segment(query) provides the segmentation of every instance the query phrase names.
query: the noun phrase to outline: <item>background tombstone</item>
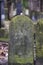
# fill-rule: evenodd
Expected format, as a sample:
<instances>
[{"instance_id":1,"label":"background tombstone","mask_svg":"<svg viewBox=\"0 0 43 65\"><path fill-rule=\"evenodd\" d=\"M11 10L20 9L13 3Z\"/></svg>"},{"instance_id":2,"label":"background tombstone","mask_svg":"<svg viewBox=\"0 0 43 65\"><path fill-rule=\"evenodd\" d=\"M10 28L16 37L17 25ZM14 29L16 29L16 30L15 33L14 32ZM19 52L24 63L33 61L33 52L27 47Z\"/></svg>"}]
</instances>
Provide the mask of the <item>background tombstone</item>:
<instances>
[{"instance_id":1,"label":"background tombstone","mask_svg":"<svg viewBox=\"0 0 43 65\"><path fill-rule=\"evenodd\" d=\"M8 61L9 59L9 65L20 65L18 64L23 65L23 64L26 65L32 65L33 63L33 24L31 20L26 16L22 15L18 15L20 16L13 17L10 23L9 31L10 29L9 34L9 38L10 36L9 43L9 54L8 59L9 57Z\"/></svg>"},{"instance_id":2,"label":"background tombstone","mask_svg":"<svg viewBox=\"0 0 43 65\"><path fill-rule=\"evenodd\" d=\"M36 42L37 40L36 45L36 65L43 65L43 18L39 19L37 22L37 24L35 24L36 38Z\"/></svg>"}]
</instances>

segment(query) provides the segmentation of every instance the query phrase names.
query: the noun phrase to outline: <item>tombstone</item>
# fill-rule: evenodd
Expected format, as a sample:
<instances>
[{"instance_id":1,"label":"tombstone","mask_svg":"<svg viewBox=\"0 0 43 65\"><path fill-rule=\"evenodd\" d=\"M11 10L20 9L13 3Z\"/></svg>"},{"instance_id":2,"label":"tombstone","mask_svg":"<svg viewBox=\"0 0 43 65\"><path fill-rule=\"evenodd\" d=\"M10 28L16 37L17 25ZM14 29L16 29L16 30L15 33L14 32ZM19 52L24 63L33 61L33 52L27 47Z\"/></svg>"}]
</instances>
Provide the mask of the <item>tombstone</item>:
<instances>
[{"instance_id":1,"label":"tombstone","mask_svg":"<svg viewBox=\"0 0 43 65\"><path fill-rule=\"evenodd\" d=\"M36 41L39 43L36 43L36 52L37 50L36 54L37 58L36 63L36 65L43 65L43 49L42 51L43 47L43 18L42 18L38 20L36 26L35 25L36 35Z\"/></svg>"},{"instance_id":2,"label":"tombstone","mask_svg":"<svg viewBox=\"0 0 43 65\"><path fill-rule=\"evenodd\" d=\"M10 21L9 32L9 53L8 60L9 62L8 61L9 65L32 65L33 63L33 24L31 20L30 21L29 17L23 15L19 15L17 16L12 18L11 23Z\"/></svg>"}]
</instances>

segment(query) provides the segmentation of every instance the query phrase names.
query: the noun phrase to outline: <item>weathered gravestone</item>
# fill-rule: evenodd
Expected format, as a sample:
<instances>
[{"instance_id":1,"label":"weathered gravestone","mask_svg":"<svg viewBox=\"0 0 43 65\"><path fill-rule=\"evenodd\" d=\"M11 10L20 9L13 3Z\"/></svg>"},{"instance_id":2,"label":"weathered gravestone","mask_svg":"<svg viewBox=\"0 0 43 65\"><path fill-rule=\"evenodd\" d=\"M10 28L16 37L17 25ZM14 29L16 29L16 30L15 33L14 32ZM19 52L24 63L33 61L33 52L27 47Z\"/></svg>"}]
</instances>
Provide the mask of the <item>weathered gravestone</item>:
<instances>
[{"instance_id":1,"label":"weathered gravestone","mask_svg":"<svg viewBox=\"0 0 43 65\"><path fill-rule=\"evenodd\" d=\"M11 23L10 21L10 26L9 29L10 27L9 31L10 29L9 37L10 35L9 48L9 58L8 56L9 60L9 65L32 65L33 63L33 24L31 20L26 16L22 15L18 15L18 16L12 18Z\"/></svg>"}]
</instances>

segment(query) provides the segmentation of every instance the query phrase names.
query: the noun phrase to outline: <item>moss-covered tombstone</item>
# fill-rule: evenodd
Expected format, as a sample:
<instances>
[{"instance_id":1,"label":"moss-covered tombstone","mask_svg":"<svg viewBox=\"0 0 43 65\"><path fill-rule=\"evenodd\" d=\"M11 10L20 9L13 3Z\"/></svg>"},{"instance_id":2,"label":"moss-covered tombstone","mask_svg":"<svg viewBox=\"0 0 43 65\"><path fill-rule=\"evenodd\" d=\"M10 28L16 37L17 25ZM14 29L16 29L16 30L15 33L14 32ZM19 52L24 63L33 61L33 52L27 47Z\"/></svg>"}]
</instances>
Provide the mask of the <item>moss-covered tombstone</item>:
<instances>
[{"instance_id":1,"label":"moss-covered tombstone","mask_svg":"<svg viewBox=\"0 0 43 65\"><path fill-rule=\"evenodd\" d=\"M12 21L11 19L9 30L10 30L9 33L10 31L9 36L10 36L9 45L9 64L11 65L15 64L13 65L20 65L18 64L22 65L25 64L23 65L28 65L26 64L31 65L33 64L33 24L31 20L26 16L22 15L18 15L18 16L12 18Z\"/></svg>"},{"instance_id":2,"label":"moss-covered tombstone","mask_svg":"<svg viewBox=\"0 0 43 65\"><path fill-rule=\"evenodd\" d=\"M43 58L43 19L39 19L38 22L35 27L36 33L37 46L36 48L37 52L37 58Z\"/></svg>"}]
</instances>

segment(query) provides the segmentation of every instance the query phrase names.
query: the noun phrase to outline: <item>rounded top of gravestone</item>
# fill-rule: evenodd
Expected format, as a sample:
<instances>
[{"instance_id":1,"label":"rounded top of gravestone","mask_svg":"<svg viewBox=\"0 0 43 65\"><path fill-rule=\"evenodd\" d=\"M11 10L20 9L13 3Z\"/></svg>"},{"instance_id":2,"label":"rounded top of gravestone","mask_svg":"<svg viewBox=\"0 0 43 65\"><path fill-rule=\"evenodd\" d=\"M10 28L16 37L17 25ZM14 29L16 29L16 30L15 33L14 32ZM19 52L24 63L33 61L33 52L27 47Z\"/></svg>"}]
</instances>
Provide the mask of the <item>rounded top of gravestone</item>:
<instances>
[{"instance_id":1,"label":"rounded top of gravestone","mask_svg":"<svg viewBox=\"0 0 43 65\"><path fill-rule=\"evenodd\" d=\"M16 31L18 29L19 31L22 27L23 28L26 30L30 28L33 30L33 24L32 20L28 17L24 15L19 15L17 16L16 16L11 19L10 26L12 26ZM32 32L33 32L33 31L32 30Z\"/></svg>"},{"instance_id":2,"label":"rounded top of gravestone","mask_svg":"<svg viewBox=\"0 0 43 65\"><path fill-rule=\"evenodd\" d=\"M33 24L32 20L28 17L24 15L17 15L19 16L12 17L11 21L13 24L13 22L15 23L19 22L23 24L25 22L29 23L30 26L32 24L33 26Z\"/></svg>"},{"instance_id":3,"label":"rounded top of gravestone","mask_svg":"<svg viewBox=\"0 0 43 65\"><path fill-rule=\"evenodd\" d=\"M41 31L42 33L43 31L43 18L42 18L38 20L36 26L37 30Z\"/></svg>"}]
</instances>

